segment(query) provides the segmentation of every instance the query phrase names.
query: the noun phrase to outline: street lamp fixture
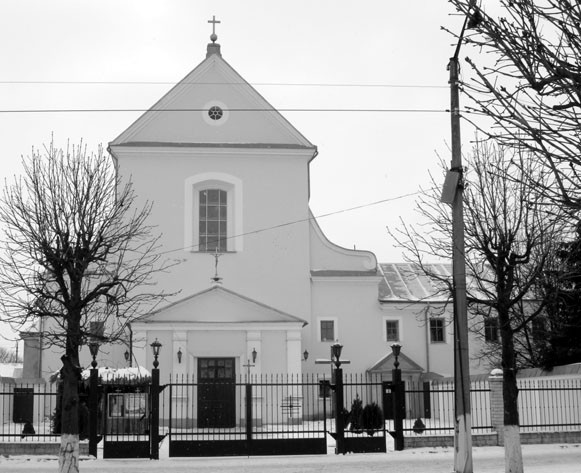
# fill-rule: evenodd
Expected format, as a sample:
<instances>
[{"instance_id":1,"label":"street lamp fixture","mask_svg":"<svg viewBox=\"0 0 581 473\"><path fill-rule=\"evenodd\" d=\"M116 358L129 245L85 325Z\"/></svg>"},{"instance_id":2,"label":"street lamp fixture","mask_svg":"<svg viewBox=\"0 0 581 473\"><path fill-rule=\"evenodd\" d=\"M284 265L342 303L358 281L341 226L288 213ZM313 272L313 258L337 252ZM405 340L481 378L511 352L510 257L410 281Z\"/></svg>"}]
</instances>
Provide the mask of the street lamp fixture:
<instances>
[{"instance_id":1,"label":"street lamp fixture","mask_svg":"<svg viewBox=\"0 0 581 473\"><path fill-rule=\"evenodd\" d=\"M96 369L97 365L96 358L98 354L99 348L99 344L95 339L88 344L89 346L90 353L92 357L92 361L91 365L93 369Z\"/></svg>"},{"instance_id":2,"label":"street lamp fixture","mask_svg":"<svg viewBox=\"0 0 581 473\"><path fill-rule=\"evenodd\" d=\"M153 352L154 358L153 366L157 369L159 365L158 358L162 344L158 341L157 337L154 342L152 342L150 346L151 346Z\"/></svg>"},{"instance_id":3,"label":"street lamp fixture","mask_svg":"<svg viewBox=\"0 0 581 473\"><path fill-rule=\"evenodd\" d=\"M400 364L398 360L401 350L401 345L397 343L395 343L391 345L392 353L395 359L394 364L395 369L399 369L398 368Z\"/></svg>"},{"instance_id":4,"label":"street lamp fixture","mask_svg":"<svg viewBox=\"0 0 581 473\"><path fill-rule=\"evenodd\" d=\"M252 363L255 364L257 357L257 352L255 348L254 347L251 353L252 359Z\"/></svg>"}]
</instances>

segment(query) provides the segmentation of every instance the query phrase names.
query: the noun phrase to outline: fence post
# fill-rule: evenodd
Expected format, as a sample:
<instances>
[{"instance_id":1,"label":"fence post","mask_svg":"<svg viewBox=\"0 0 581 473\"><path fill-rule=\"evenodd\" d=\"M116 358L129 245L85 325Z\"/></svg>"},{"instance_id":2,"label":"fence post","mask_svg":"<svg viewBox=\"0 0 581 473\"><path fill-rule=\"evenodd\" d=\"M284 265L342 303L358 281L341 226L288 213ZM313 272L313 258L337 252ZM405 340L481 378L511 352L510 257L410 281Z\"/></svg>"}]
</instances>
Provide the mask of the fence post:
<instances>
[{"instance_id":1,"label":"fence post","mask_svg":"<svg viewBox=\"0 0 581 473\"><path fill-rule=\"evenodd\" d=\"M150 390L151 402L150 438L150 459L159 460L159 380L158 358L161 345L156 339L151 345L153 350L154 358L151 379L151 386Z\"/></svg>"},{"instance_id":2,"label":"fence post","mask_svg":"<svg viewBox=\"0 0 581 473\"><path fill-rule=\"evenodd\" d=\"M404 390L404 384L401 379L401 370L397 367L392 370L393 392L393 414L394 436L394 450L399 451L404 450L403 421L403 414L405 409Z\"/></svg>"},{"instance_id":3,"label":"fence post","mask_svg":"<svg viewBox=\"0 0 581 473\"><path fill-rule=\"evenodd\" d=\"M345 454L344 437L344 406L343 377L342 369L338 367L335 370L335 406L336 444L336 454Z\"/></svg>"},{"instance_id":4,"label":"fence post","mask_svg":"<svg viewBox=\"0 0 581 473\"><path fill-rule=\"evenodd\" d=\"M250 442L252 439L252 432L253 428L252 419L253 415L252 402L252 386L249 382L245 385L246 391L246 439L248 443L248 449L250 452Z\"/></svg>"},{"instance_id":5,"label":"fence post","mask_svg":"<svg viewBox=\"0 0 581 473\"><path fill-rule=\"evenodd\" d=\"M503 390L503 377L502 370L498 369L492 370L488 379L490 388L490 400L491 422L492 427L496 430L498 438L498 445L504 445L504 413Z\"/></svg>"},{"instance_id":6,"label":"fence post","mask_svg":"<svg viewBox=\"0 0 581 473\"><path fill-rule=\"evenodd\" d=\"M98 371L96 367L96 362L94 361L94 365L90 371L89 398L89 455L97 457L97 445L98 441L97 437L98 433Z\"/></svg>"}]
</instances>

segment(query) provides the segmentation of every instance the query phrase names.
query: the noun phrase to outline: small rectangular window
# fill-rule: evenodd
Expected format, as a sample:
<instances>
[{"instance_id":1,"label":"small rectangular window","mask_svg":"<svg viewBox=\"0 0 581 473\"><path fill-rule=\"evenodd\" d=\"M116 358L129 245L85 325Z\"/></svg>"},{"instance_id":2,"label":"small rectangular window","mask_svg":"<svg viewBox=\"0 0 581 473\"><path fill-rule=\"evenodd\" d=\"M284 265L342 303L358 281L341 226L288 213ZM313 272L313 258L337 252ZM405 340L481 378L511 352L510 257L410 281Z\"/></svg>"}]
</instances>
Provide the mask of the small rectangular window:
<instances>
[{"instance_id":1,"label":"small rectangular window","mask_svg":"<svg viewBox=\"0 0 581 473\"><path fill-rule=\"evenodd\" d=\"M499 326L498 322L498 318L494 317L487 317L484 321L484 336L486 342L498 342L498 330Z\"/></svg>"},{"instance_id":2,"label":"small rectangular window","mask_svg":"<svg viewBox=\"0 0 581 473\"><path fill-rule=\"evenodd\" d=\"M388 342L391 341L399 341L399 322L396 320L386 320L386 339Z\"/></svg>"},{"instance_id":3,"label":"small rectangular window","mask_svg":"<svg viewBox=\"0 0 581 473\"><path fill-rule=\"evenodd\" d=\"M320 326L321 342L331 341L336 341L335 332L335 324L333 320L320 320Z\"/></svg>"},{"instance_id":4,"label":"small rectangular window","mask_svg":"<svg viewBox=\"0 0 581 473\"><path fill-rule=\"evenodd\" d=\"M445 320L442 318L430 318L430 338L432 343L438 343L445 342Z\"/></svg>"}]
</instances>

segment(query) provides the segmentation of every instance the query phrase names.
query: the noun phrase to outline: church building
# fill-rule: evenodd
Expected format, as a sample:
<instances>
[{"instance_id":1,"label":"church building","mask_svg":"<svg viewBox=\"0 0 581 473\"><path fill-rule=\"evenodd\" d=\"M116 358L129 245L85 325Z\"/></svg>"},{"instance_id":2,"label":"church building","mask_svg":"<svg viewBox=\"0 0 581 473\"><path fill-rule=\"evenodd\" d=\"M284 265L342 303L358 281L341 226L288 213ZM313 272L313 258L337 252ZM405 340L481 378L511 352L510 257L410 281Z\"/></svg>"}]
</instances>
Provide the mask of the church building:
<instances>
[{"instance_id":1,"label":"church building","mask_svg":"<svg viewBox=\"0 0 581 473\"><path fill-rule=\"evenodd\" d=\"M158 363L163 381L171 374L189 374L200 379L218 377L234 378L246 374L329 374L330 346L337 341L343 344L343 357L351 362L343 368L354 373L382 373L389 380L393 366L391 344L402 344L400 361L404 379L415 380L441 375L450 376L453 372L451 309L443 307L443 301L430 298L434 291L430 281L415 274L408 264L379 264L373 252L340 248L326 238L309 208L310 181L309 165L318 155L317 147L298 131L225 60L213 33L204 60L136 121L109 143L109 151L122 178L131 180L139 203L154 202L149 222L162 234L160 250L180 263L156 276L156 289L176 294L170 301L132 322L127 346L117 345L100 351L98 365L119 368L131 365L151 368L153 360L150 345L157 339L162 345ZM61 368L59 357L47 355L33 366L42 377ZM31 332L28 347L41 345ZM88 350L83 349L82 361L90 362Z\"/></svg>"}]
</instances>

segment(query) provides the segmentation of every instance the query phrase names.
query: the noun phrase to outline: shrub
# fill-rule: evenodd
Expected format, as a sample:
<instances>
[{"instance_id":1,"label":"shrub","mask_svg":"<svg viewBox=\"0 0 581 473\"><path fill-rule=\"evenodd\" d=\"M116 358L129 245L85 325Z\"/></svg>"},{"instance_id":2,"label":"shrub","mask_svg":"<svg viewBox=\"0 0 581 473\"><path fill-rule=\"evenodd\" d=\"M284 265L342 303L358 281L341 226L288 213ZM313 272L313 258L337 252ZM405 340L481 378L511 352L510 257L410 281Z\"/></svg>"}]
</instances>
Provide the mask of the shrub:
<instances>
[{"instance_id":1,"label":"shrub","mask_svg":"<svg viewBox=\"0 0 581 473\"><path fill-rule=\"evenodd\" d=\"M353 400L350 413L350 424L349 429L351 432L360 433L363 431L361 420L363 409L362 402L357 393L355 400Z\"/></svg>"},{"instance_id":2,"label":"shrub","mask_svg":"<svg viewBox=\"0 0 581 473\"><path fill-rule=\"evenodd\" d=\"M363 409L361 416L361 422L362 428L366 431L368 435L373 436L376 431L383 428L384 421L382 409L374 402L370 403L372 404L367 404Z\"/></svg>"}]
</instances>

